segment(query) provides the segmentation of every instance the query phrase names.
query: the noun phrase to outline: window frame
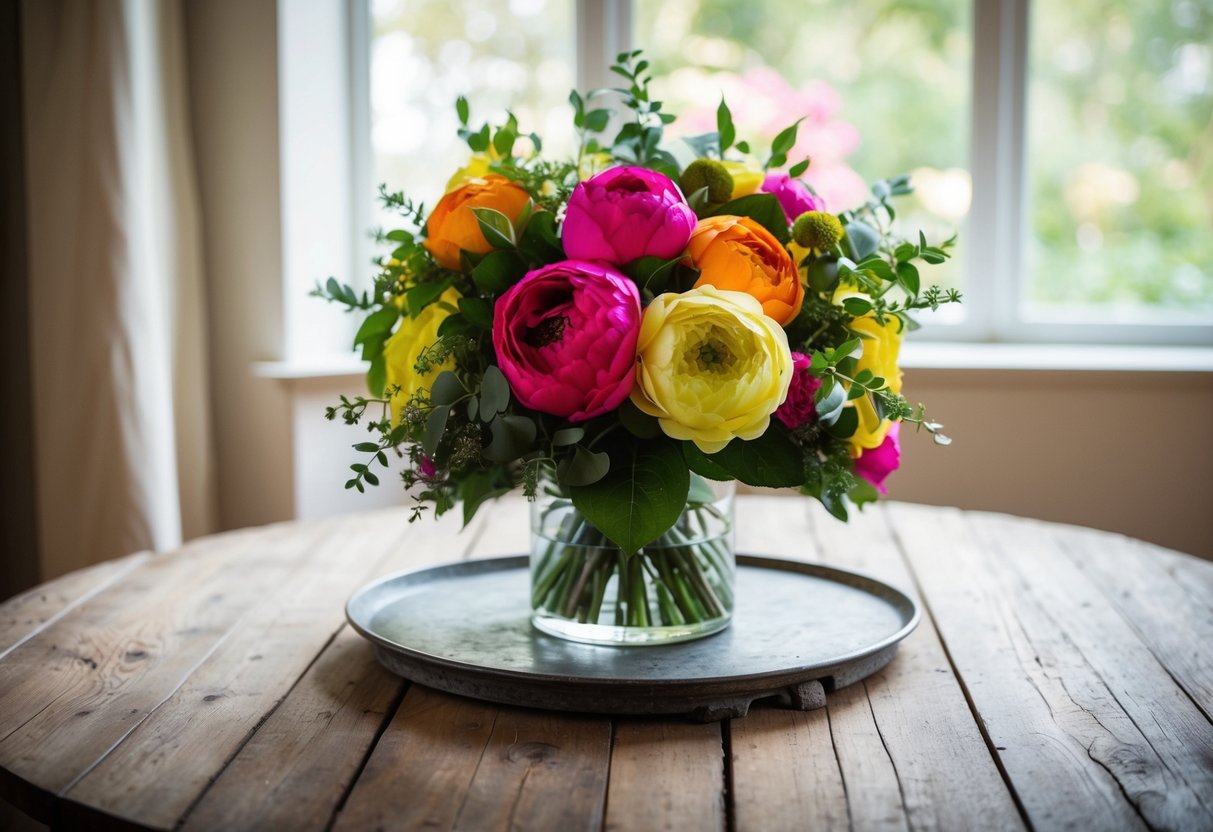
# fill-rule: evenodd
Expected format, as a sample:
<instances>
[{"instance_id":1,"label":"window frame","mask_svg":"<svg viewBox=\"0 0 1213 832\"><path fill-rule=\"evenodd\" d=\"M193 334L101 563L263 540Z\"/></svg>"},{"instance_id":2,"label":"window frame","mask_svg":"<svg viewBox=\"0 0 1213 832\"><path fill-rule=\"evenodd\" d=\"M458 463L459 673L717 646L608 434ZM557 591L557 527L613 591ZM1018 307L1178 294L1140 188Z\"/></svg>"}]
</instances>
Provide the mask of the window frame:
<instances>
[{"instance_id":1,"label":"window frame","mask_svg":"<svg viewBox=\"0 0 1213 832\"><path fill-rule=\"evenodd\" d=\"M1053 320L1031 318L1026 302L1029 214L1027 138L1031 0L971 0L972 47L969 167L974 199L962 231L968 252L983 252L980 270L964 263L964 320L931 323L924 340L962 344L1133 344L1167 346L1205 346L1213 344L1213 323L1089 322L1076 318ZM369 88L371 21L370 0L313 0L305 5L279 0L280 15L309 15L335 44L329 60L344 52L343 75L349 80L345 95L321 105L328 117L345 116L350 124L344 221L337 220L329 199L328 223L338 241L323 252L322 267L349 281L364 273L376 250L366 231L371 221L374 194L365 192L371 164ZM316 266L309 249L296 248L309 234L291 227L316 189L297 185L315 169L291 168L283 153L284 239L286 265L287 359L298 360L346 349L353 325L342 318L327 324L303 307L299 299L318 307L324 306L305 294L315 281ZM574 35L577 86L584 90L610 85L609 62L633 45L633 0L576 0ZM292 83L284 78L283 142L297 143L299 126L288 119ZM285 27L280 23L283 53L293 47ZM279 54L281 72L290 72L289 59ZM313 94L307 101L314 117L318 106ZM319 221L314 217L306 227L316 229ZM345 21L333 31L337 14Z\"/></svg>"}]
</instances>

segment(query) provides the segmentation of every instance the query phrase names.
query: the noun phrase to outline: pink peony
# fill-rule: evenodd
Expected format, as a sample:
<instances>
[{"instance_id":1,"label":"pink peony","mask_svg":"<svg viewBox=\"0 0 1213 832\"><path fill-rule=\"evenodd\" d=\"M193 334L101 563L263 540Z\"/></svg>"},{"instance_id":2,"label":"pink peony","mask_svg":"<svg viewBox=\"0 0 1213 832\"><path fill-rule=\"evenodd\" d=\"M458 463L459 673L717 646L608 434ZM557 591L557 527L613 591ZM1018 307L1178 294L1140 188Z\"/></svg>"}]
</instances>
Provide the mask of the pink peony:
<instances>
[{"instance_id":1,"label":"pink peony","mask_svg":"<svg viewBox=\"0 0 1213 832\"><path fill-rule=\"evenodd\" d=\"M498 363L517 400L530 409L582 422L614 409L626 399L634 383L636 346L641 320L640 297L635 283L607 265L568 259L530 272L496 302L492 335Z\"/></svg>"},{"instance_id":2,"label":"pink peony","mask_svg":"<svg viewBox=\"0 0 1213 832\"><path fill-rule=\"evenodd\" d=\"M801 214L811 211L825 211L825 201L813 194L798 180L793 180L786 174L769 174L765 179L761 187L761 191L775 195L781 206L789 223L793 223Z\"/></svg>"},{"instance_id":3,"label":"pink peony","mask_svg":"<svg viewBox=\"0 0 1213 832\"><path fill-rule=\"evenodd\" d=\"M821 385L822 381L809 372L811 360L809 356L798 352L792 352L793 373L787 397L782 405L773 414L791 430L808 423L816 418L814 395Z\"/></svg>"},{"instance_id":4,"label":"pink peony","mask_svg":"<svg viewBox=\"0 0 1213 832\"><path fill-rule=\"evenodd\" d=\"M882 444L874 449L865 450L854 462L854 473L872 484L880 494L887 495L888 491L884 484L887 477L899 467L901 455L899 441L900 422L893 422Z\"/></svg>"},{"instance_id":5,"label":"pink peony","mask_svg":"<svg viewBox=\"0 0 1213 832\"><path fill-rule=\"evenodd\" d=\"M663 174L640 167L616 167L602 172L576 186L568 202L562 233L563 246L568 257L577 260L598 260L621 266L645 256L672 258L682 253L698 221L676 184Z\"/></svg>"}]
</instances>

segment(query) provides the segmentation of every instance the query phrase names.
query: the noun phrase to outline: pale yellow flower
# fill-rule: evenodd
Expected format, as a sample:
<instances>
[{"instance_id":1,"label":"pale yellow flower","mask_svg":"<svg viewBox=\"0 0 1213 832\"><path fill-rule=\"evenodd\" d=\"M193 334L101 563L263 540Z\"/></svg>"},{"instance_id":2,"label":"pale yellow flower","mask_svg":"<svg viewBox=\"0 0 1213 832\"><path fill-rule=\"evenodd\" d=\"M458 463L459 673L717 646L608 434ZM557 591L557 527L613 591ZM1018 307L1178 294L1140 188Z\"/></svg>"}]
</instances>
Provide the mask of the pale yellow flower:
<instances>
[{"instance_id":1,"label":"pale yellow flower","mask_svg":"<svg viewBox=\"0 0 1213 832\"><path fill-rule=\"evenodd\" d=\"M856 363L855 373L868 369L876 376L886 379L890 391L900 394L902 387L902 373L898 365L899 353L902 340L901 321L894 316L887 316L883 325L870 314L854 319L849 326L851 330L862 339L863 353ZM892 424L888 419L880 420L869 397L865 395L848 403L855 407L859 420L859 425L849 441L853 455L858 456L863 450L878 448L883 442ZM834 302L840 304L846 297L867 297L861 293L850 289L841 288L835 293Z\"/></svg>"},{"instance_id":2,"label":"pale yellow flower","mask_svg":"<svg viewBox=\"0 0 1213 832\"><path fill-rule=\"evenodd\" d=\"M448 288L437 301L428 306L415 318L403 316L397 330L389 337L384 346L386 380L388 387L399 386L400 391L391 397L393 420L399 423L403 407L418 390L429 387L433 381L442 371L455 369L454 361L450 358L440 366L436 366L424 375L417 373L414 366L424 350L438 341L438 328L456 307L461 296L455 288Z\"/></svg>"},{"instance_id":3,"label":"pale yellow flower","mask_svg":"<svg viewBox=\"0 0 1213 832\"><path fill-rule=\"evenodd\" d=\"M758 192L765 178L765 174L761 167L755 166L745 162L726 160L721 163L733 178L733 187L731 199L735 199Z\"/></svg>"},{"instance_id":4,"label":"pale yellow flower","mask_svg":"<svg viewBox=\"0 0 1213 832\"><path fill-rule=\"evenodd\" d=\"M669 293L658 296L645 310L637 346L637 382L631 393L632 402L642 411L657 418L664 433L675 439L693 441L703 453L716 453L735 438L754 439L766 432L772 414L786 398L792 375L792 357L785 332L751 295L705 285L682 294Z\"/></svg>"},{"instance_id":5,"label":"pale yellow flower","mask_svg":"<svg viewBox=\"0 0 1213 832\"><path fill-rule=\"evenodd\" d=\"M475 179L481 179L489 173L492 159L488 154L473 154L467 165L455 172L446 184L445 193L449 193ZM497 156L494 151L493 156Z\"/></svg>"}]
</instances>

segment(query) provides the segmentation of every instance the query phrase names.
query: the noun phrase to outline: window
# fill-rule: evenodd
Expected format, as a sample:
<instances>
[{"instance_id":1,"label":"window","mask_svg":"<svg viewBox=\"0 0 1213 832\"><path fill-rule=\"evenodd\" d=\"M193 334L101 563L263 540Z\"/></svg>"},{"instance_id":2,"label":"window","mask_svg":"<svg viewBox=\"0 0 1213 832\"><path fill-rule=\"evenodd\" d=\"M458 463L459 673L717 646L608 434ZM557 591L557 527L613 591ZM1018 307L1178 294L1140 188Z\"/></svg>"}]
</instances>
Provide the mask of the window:
<instances>
[{"instance_id":1,"label":"window","mask_svg":"<svg viewBox=\"0 0 1213 832\"><path fill-rule=\"evenodd\" d=\"M919 193L902 211L905 224L938 239L960 230L958 256L931 278L964 291L967 303L932 323L931 339L1129 343L1211 343L1213 335L1213 10L1196 0L1079 0L1057 7L1012 0L769 0L745 4L718 0L368 0L370 25L361 53L370 66L367 158L358 187L368 194L381 179L431 204L466 153L454 138L453 98L465 93L478 117L500 118L507 106L554 147L568 138L567 90L603 85L605 64L621 48L643 47L663 77L661 94L688 130L707 129L723 87L742 133L757 141L799 115L807 115L799 147L815 159L808 176L837 211L862 194L861 182L911 170ZM369 209L358 218L360 230L378 222Z\"/></svg>"}]
</instances>

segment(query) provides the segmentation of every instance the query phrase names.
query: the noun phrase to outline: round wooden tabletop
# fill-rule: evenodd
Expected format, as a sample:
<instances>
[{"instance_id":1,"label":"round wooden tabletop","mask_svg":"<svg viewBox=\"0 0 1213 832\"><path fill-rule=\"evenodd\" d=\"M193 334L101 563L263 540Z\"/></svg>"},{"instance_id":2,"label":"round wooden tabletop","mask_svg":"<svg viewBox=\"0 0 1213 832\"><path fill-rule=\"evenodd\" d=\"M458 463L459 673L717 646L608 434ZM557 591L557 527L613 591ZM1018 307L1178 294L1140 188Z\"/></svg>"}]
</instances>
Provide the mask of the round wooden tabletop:
<instances>
[{"instance_id":1,"label":"round wooden tabletop","mask_svg":"<svg viewBox=\"0 0 1213 832\"><path fill-rule=\"evenodd\" d=\"M886 668L863 682L828 692L826 707L808 712L758 705L744 718L702 725L679 718L611 718L515 708L466 699L411 685L379 668L368 645L343 622L343 602L358 586L386 572L448 560L523 551L527 546L524 504L512 497L486 507L462 534L454 517L408 525L403 509L240 531L194 541L175 553L136 555L61 578L0 605L0 796L53 827L82 825L168 829L693 829L1213 829L1213 564L1116 535L990 514L898 504L871 507L847 526L795 497L746 497L738 505L739 549L823 562L872 574L921 599L924 621Z\"/></svg>"}]
</instances>

